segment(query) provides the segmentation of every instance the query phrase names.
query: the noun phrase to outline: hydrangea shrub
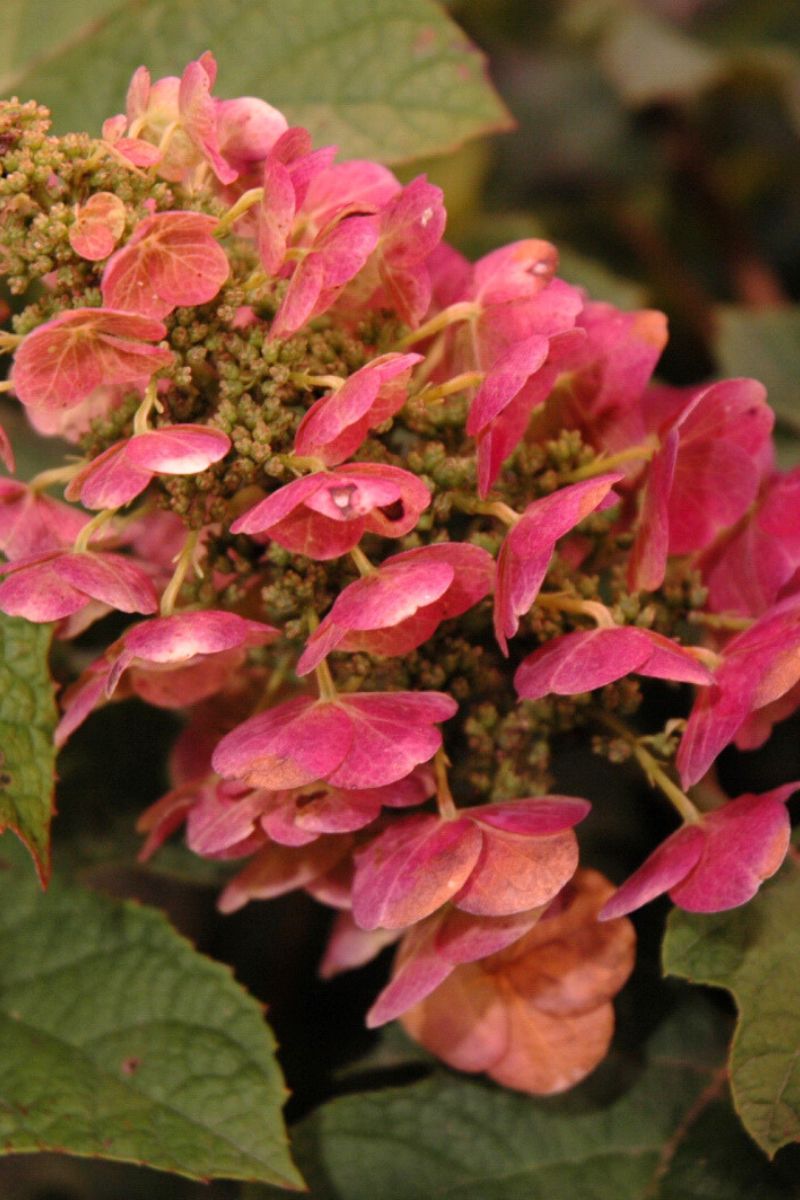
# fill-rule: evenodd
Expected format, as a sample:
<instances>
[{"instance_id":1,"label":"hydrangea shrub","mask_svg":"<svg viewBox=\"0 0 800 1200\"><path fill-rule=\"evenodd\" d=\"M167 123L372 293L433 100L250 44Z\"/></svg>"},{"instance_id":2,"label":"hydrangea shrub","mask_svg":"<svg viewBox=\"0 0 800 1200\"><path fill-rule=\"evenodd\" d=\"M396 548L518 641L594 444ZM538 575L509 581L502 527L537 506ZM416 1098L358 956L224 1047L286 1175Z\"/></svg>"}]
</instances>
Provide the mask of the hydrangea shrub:
<instances>
[{"instance_id":1,"label":"hydrangea shrub","mask_svg":"<svg viewBox=\"0 0 800 1200\"><path fill-rule=\"evenodd\" d=\"M634 966L634 936L627 914L663 892L688 912L718 912L746 903L780 866L789 846L788 800L799 783L729 798L711 786L716 758L730 744L754 749L800 702L800 544L795 516L798 474L776 469L765 388L746 378L681 389L652 380L668 331L658 311L622 312L558 278L558 250L541 239L520 240L471 263L445 242L444 196L422 175L404 186L382 164L341 160L260 98L215 99L216 62L206 53L176 78L134 73L124 113L108 117L101 138L50 135L47 110L15 101L0 104L0 271L21 304L0 344L12 363L4 388L19 400L36 432L71 443L65 464L25 482L13 478L13 445L1 434L0 454L11 475L0 482L1 612L54 626L65 644L112 612L133 618L60 695L59 747L101 706L130 695L186 717L170 759L171 790L140 817L145 858L180 828L196 854L237 863L218 901L223 913L300 888L337 912L320 971L329 978L397 943L393 974L366 1016L372 1027L400 1017L409 1034L449 1064L526 1093L551 1094L575 1085L605 1057L613 1031L613 999ZM613 762L634 760L674 810L675 830L619 889L579 860L580 827L589 801L552 792L551 749L563 733L576 733ZM657 696L666 721L643 736L637 723L644 696Z\"/></svg>"}]
</instances>

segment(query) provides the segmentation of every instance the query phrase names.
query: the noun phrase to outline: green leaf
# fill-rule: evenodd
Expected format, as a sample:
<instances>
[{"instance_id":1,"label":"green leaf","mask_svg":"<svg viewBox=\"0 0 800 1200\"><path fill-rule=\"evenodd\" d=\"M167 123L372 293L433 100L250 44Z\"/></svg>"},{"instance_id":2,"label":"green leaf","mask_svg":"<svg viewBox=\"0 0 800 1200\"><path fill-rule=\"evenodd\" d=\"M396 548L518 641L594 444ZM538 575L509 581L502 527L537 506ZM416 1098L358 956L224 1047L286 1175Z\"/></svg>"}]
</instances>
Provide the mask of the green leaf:
<instances>
[{"instance_id":1,"label":"green leaf","mask_svg":"<svg viewBox=\"0 0 800 1200\"><path fill-rule=\"evenodd\" d=\"M726 375L754 377L762 381L768 389L769 402L778 415L792 426L795 431L800 431L800 306L758 311L742 307L730 306L718 308L716 316L717 331L715 351L720 370Z\"/></svg>"},{"instance_id":2,"label":"green leaf","mask_svg":"<svg viewBox=\"0 0 800 1200\"><path fill-rule=\"evenodd\" d=\"M259 1006L233 979L228 969L201 956L154 910L105 898L57 881L43 897L10 853L14 865L0 873L0 1144L6 1153L51 1150L139 1163L196 1178L219 1177L265 1181L296 1189L303 1185L288 1153L281 1109L286 1093L274 1055L274 1041Z\"/></svg>"},{"instance_id":3,"label":"green leaf","mask_svg":"<svg viewBox=\"0 0 800 1200\"><path fill-rule=\"evenodd\" d=\"M713 915L695 915L676 910L670 916L663 954L665 971L698 982L726 988L735 998L739 1016L731 1050L730 1066L733 1100L745 1126L761 1147L772 1156L783 1146L800 1138L800 929L796 918L800 907L800 869L793 862L749 904L737 909Z\"/></svg>"},{"instance_id":4,"label":"green leaf","mask_svg":"<svg viewBox=\"0 0 800 1200\"><path fill-rule=\"evenodd\" d=\"M470 137L509 127L510 117L486 78L484 59L433 0L72 0L67 4L53 4L51 0L5 0L0 9L0 91L38 100L53 109L57 130L99 129L104 118L122 110L129 77L138 65L147 64L154 77L180 73L188 61L210 48L219 62L218 93L222 96L259 95L284 111L292 122L307 126L318 142L336 142L344 155L368 156L389 163L448 151Z\"/></svg>"},{"instance_id":5,"label":"green leaf","mask_svg":"<svg viewBox=\"0 0 800 1200\"><path fill-rule=\"evenodd\" d=\"M0 831L11 828L30 850L42 883L46 884L50 871L49 829L53 808L55 769L53 735L56 719L54 693L47 662L52 630L51 625L39 625L0 614Z\"/></svg>"},{"instance_id":6,"label":"green leaf","mask_svg":"<svg viewBox=\"0 0 800 1200\"><path fill-rule=\"evenodd\" d=\"M618 1053L588 1081L567 1095L537 1100L439 1070L413 1085L343 1097L324 1106L299 1126L293 1144L315 1200L434 1200L576 1200L678 1200L673 1168L685 1179L692 1173L682 1147L707 1105L715 1104L726 1083L719 1065L725 1039L719 1016L699 997L682 1006L654 1033L643 1061ZM704 1142L691 1150L695 1182L705 1160L704 1190L682 1192L681 1200L719 1195L727 1200L787 1198L786 1179L757 1152L734 1120L725 1154L712 1155ZM253 1188L247 1200L267 1200L273 1193ZM739 1168L751 1191L740 1190L735 1181ZM719 1179L733 1183L727 1192L712 1190ZM782 1190L770 1191L774 1181Z\"/></svg>"},{"instance_id":7,"label":"green leaf","mask_svg":"<svg viewBox=\"0 0 800 1200\"><path fill-rule=\"evenodd\" d=\"M615 15L609 31L602 40L599 51L600 64L627 104L637 107L665 100L682 99L693 96L714 82L725 69L725 57L694 39L689 37L661 18L640 8L630 7Z\"/></svg>"}]
</instances>

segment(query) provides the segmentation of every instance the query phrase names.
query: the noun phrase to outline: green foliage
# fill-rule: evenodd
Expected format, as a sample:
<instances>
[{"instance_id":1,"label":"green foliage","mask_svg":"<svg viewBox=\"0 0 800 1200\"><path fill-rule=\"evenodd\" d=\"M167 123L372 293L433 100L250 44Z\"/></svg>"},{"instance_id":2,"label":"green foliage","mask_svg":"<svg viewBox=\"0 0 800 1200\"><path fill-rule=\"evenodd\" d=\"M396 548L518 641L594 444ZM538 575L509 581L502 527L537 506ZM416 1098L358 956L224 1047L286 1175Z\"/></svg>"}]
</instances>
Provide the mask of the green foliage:
<instances>
[{"instance_id":1,"label":"green foliage","mask_svg":"<svg viewBox=\"0 0 800 1200\"><path fill-rule=\"evenodd\" d=\"M11 828L31 851L41 880L46 883L50 870L49 834L53 803L55 753L52 740L56 717L53 686L50 680L47 661L52 629L48 626L36 625L0 614L0 830Z\"/></svg>"},{"instance_id":2,"label":"green foliage","mask_svg":"<svg viewBox=\"0 0 800 1200\"><path fill-rule=\"evenodd\" d=\"M717 335L715 349L721 372L726 375L744 375L758 378L767 386L769 402L779 416L793 427L795 432L800 431L800 307L795 306L758 311L736 306L720 308L717 315Z\"/></svg>"},{"instance_id":3,"label":"green foliage","mask_svg":"<svg viewBox=\"0 0 800 1200\"><path fill-rule=\"evenodd\" d=\"M747 906L710 916L672 912L664 948L664 970L694 981L727 988L735 999L739 1015L731 1052L730 1066L733 1101L748 1131L769 1155L800 1137L800 933L796 915L800 906L800 870L793 862Z\"/></svg>"},{"instance_id":4,"label":"green foliage","mask_svg":"<svg viewBox=\"0 0 800 1200\"><path fill-rule=\"evenodd\" d=\"M583 1085L565 1096L537 1100L440 1071L413 1085L343 1097L323 1106L297 1129L294 1149L316 1200L428 1200L444 1196L469 1200L670 1200L720 1196L728 1200L788 1200L791 1175L771 1168L733 1121L720 1097L724 1090L724 1071L719 1065L723 1048L718 1017L703 1000L684 1003L652 1036L640 1063L620 1052ZM247 1200L266 1200L274 1193L254 1188ZM723 1126L727 1137L723 1154L714 1141Z\"/></svg>"},{"instance_id":5,"label":"green foliage","mask_svg":"<svg viewBox=\"0 0 800 1200\"><path fill-rule=\"evenodd\" d=\"M286 1094L274 1054L274 1042L257 1003L239 987L225 968L201 956L153 910L113 901L55 881L44 897L11 855L12 863L0 875L0 1143L6 1153L48 1149L142 1163L192 1177L255 1179L295 1188L302 1184L289 1156L280 1110Z\"/></svg>"},{"instance_id":6,"label":"green foliage","mask_svg":"<svg viewBox=\"0 0 800 1200\"><path fill-rule=\"evenodd\" d=\"M147 63L153 77L180 73L188 60L211 48L219 63L218 95L261 95L311 132L316 143L336 142L344 155L367 156L390 162L445 152L468 138L509 125L510 118L486 79L483 58L432 0L169 0L77 0L65 5L53 5L50 0L7 0L0 8L0 92L35 98L53 109L58 132L84 128L98 133L102 119L123 109L127 84L135 67Z\"/></svg>"}]
</instances>

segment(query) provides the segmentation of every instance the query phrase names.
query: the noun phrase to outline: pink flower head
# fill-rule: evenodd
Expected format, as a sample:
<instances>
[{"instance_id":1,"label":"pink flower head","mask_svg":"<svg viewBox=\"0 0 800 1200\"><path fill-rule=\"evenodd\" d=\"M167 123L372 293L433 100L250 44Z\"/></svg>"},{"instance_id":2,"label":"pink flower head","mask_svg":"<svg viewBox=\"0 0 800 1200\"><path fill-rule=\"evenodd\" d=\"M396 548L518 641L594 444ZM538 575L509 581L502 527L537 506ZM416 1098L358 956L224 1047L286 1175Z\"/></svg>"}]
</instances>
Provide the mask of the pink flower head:
<instances>
[{"instance_id":1,"label":"pink flower head","mask_svg":"<svg viewBox=\"0 0 800 1200\"><path fill-rule=\"evenodd\" d=\"M637 539L632 558L631 587L653 590L663 582L667 554L684 554L707 547L719 530L738 521L756 497L764 470L774 417L766 402L765 388L754 380L736 379L717 383L696 392L675 418L670 418L661 432L662 446L649 467Z\"/></svg>"},{"instance_id":2,"label":"pink flower head","mask_svg":"<svg viewBox=\"0 0 800 1200\"><path fill-rule=\"evenodd\" d=\"M365 531L386 537L402 537L414 528L421 512L430 505L431 493L418 477L402 469L378 463L358 463L303 477L285 485L233 522L232 533L265 534L289 550L322 561L340 556L355 548Z\"/></svg>"},{"instance_id":3,"label":"pink flower head","mask_svg":"<svg viewBox=\"0 0 800 1200\"><path fill-rule=\"evenodd\" d=\"M298 697L251 717L224 737L215 750L212 761L214 769L223 776L243 780L250 785L275 790L300 787L321 780L344 789L378 788L404 778L419 764L428 761L441 746L441 735L434 725L453 716L458 707L450 697L438 692L398 692L339 695L333 700Z\"/></svg>"},{"instance_id":4,"label":"pink flower head","mask_svg":"<svg viewBox=\"0 0 800 1200\"><path fill-rule=\"evenodd\" d=\"M135 563L119 555L89 551L79 553L62 550L27 557L0 567L6 578L0 586L0 610L11 616L22 616L33 622L54 621L77 612L95 600L122 612L152 613L158 608L158 601L151 581Z\"/></svg>"},{"instance_id":5,"label":"pink flower head","mask_svg":"<svg viewBox=\"0 0 800 1200\"><path fill-rule=\"evenodd\" d=\"M482 548L466 543L437 543L398 554L387 560L375 572L352 583L339 595L332 608L311 636L296 668L297 675L307 674L333 649L388 655L404 654L426 641L442 621L460 615L488 594L493 584L495 569L493 558Z\"/></svg>"},{"instance_id":6,"label":"pink flower head","mask_svg":"<svg viewBox=\"0 0 800 1200\"><path fill-rule=\"evenodd\" d=\"M82 257L90 261L100 261L110 255L124 231L126 222L126 210L123 201L111 192L98 192L90 196L86 203L77 208L75 222L69 229L69 240L73 250Z\"/></svg>"},{"instance_id":7,"label":"pink flower head","mask_svg":"<svg viewBox=\"0 0 800 1200\"><path fill-rule=\"evenodd\" d=\"M687 648L658 633L632 626L577 631L548 641L524 660L515 674L515 685L521 699L536 700L550 693L569 695L592 691L632 673L664 679L707 685L713 681L712 675Z\"/></svg>"},{"instance_id":8,"label":"pink flower head","mask_svg":"<svg viewBox=\"0 0 800 1200\"><path fill-rule=\"evenodd\" d=\"M0 549L10 561L41 554L71 546L89 518L86 514L12 479L1 479L0 484Z\"/></svg>"},{"instance_id":9,"label":"pink flower head","mask_svg":"<svg viewBox=\"0 0 800 1200\"><path fill-rule=\"evenodd\" d=\"M484 1071L501 1085L536 1095L554 1094L575 1085L598 1065L607 1052L614 1028L613 997L625 982L633 966L635 938L631 923L624 919L600 926L595 913L609 891L607 881L593 871L578 872L570 897L553 916L549 913L509 946L480 961L458 966L428 998L405 1014L402 1022L409 1034L450 1065L466 1071Z\"/></svg>"},{"instance_id":10,"label":"pink flower head","mask_svg":"<svg viewBox=\"0 0 800 1200\"><path fill-rule=\"evenodd\" d=\"M164 338L167 331L161 322L145 316L102 308L80 308L61 313L26 336L15 356L12 376L16 393L22 404L51 409L72 408L102 384L140 384L147 381L155 372L172 364L173 356L170 350L147 344Z\"/></svg>"},{"instance_id":11,"label":"pink flower head","mask_svg":"<svg viewBox=\"0 0 800 1200\"><path fill-rule=\"evenodd\" d=\"M175 211L158 213L141 221L124 247L115 253L105 267L101 287L104 301L110 308L138 313L146 317L161 318L169 314L176 306L201 304L214 298L228 277L230 268L226 254L212 234L217 222L215 218L198 212Z\"/></svg>"},{"instance_id":12,"label":"pink flower head","mask_svg":"<svg viewBox=\"0 0 800 1200\"><path fill-rule=\"evenodd\" d=\"M222 431L202 425L174 425L138 434L118 442L103 452L76 475L64 493L68 499L79 500L87 507L93 509L115 508L127 504L142 492L156 474L181 475L198 473L223 458L230 448L230 440Z\"/></svg>"},{"instance_id":13,"label":"pink flower head","mask_svg":"<svg viewBox=\"0 0 800 1200\"><path fill-rule=\"evenodd\" d=\"M600 920L611 919L631 912L666 892L675 904L690 912L719 912L742 905L755 895L763 881L775 873L783 861L789 846L790 824L785 802L800 786L796 781L760 795L745 794L702 816L695 824L685 824L662 843L604 906L600 914Z\"/></svg>"},{"instance_id":14,"label":"pink flower head","mask_svg":"<svg viewBox=\"0 0 800 1200\"><path fill-rule=\"evenodd\" d=\"M190 611L155 618L132 626L68 689L63 706L64 714L56 732L56 744L61 745L98 705L111 698L126 672L129 691L159 707L180 708L199 701L222 690L230 674L242 665L247 648L268 643L280 634L274 627L222 611Z\"/></svg>"},{"instance_id":15,"label":"pink flower head","mask_svg":"<svg viewBox=\"0 0 800 1200\"><path fill-rule=\"evenodd\" d=\"M766 613L749 628L729 641L722 651L722 662L713 675L713 685L698 694L681 741L676 762L685 788L696 783L707 771L723 748L733 741L749 717L787 695L800 678L800 608L793 597Z\"/></svg>"},{"instance_id":16,"label":"pink flower head","mask_svg":"<svg viewBox=\"0 0 800 1200\"><path fill-rule=\"evenodd\" d=\"M454 820L426 814L407 817L391 824L382 834L357 851L352 897L354 922L363 928L404 928L428 916L449 901L463 911L484 917L506 916L548 904L574 874L579 857L573 828L589 811L588 802L570 797L551 796L486 805L465 810Z\"/></svg>"},{"instance_id":17,"label":"pink flower head","mask_svg":"<svg viewBox=\"0 0 800 1200\"><path fill-rule=\"evenodd\" d=\"M393 417L406 402L408 382L412 368L422 360L422 355L391 353L380 356L349 376L340 389L322 397L306 413L297 431L295 449L298 455L313 455L330 467L342 463L357 451L370 430Z\"/></svg>"},{"instance_id":18,"label":"pink flower head","mask_svg":"<svg viewBox=\"0 0 800 1200\"><path fill-rule=\"evenodd\" d=\"M606 499L612 487L622 476L618 474L607 474L568 486L529 505L516 525L511 528L504 541L498 557L494 623L497 640L504 654L508 654L507 639L515 635L519 627L519 617L527 613L537 596L552 558L556 542L577 525Z\"/></svg>"}]
</instances>

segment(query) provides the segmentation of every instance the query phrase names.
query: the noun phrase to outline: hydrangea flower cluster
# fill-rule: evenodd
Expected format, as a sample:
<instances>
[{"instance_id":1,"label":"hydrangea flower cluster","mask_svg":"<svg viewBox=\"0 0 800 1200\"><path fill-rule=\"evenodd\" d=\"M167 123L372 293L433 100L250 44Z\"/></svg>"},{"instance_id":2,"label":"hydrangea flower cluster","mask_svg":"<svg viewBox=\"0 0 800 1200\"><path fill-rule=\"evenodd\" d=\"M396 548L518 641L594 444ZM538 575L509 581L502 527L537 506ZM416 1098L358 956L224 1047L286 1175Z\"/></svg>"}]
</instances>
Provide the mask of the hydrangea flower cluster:
<instances>
[{"instance_id":1,"label":"hydrangea flower cluster","mask_svg":"<svg viewBox=\"0 0 800 1200\"><path fill-rule=\"evenodd\" d=\"M0 269L23 303L0 345L13 358L7 383L37 431L72 442L77 458L28 482L0 481L1 611L55 626L69 640L112 611L136 617L63 694L59 745L99 706L132 694L187 718L170 760L173 788L141 817L147 857L181 825L198 855L246 862L220 896L224 912L301 887L338 912L321 972L330 977L399 942L393 976L368 1013L371 1026L400 1016L411 1034L451 1064L533 1093L557 1092L581 1079L605 1054L613 1027L612 999L633 967L633 932L625 915L663 891L692 912L743 904L779 866L789 845L786 801L798 784L706 805L687 794L730 743L754 748L800 701L800 473L776 470L764 388L745 378L681 390L651 382L667 333L658 311L621 312L558 278L555 247L529 238L470 263L444 242L444 197L424 176L404 185L374 161L341 161L259 98L215 99L215 60L206 53L176 78L134 73L125 112L106 121L101 139L50 136L47 110L14 101L0 105ZM579 729L611 760L634 759L674 806L681 825L619 889L580 865L575 830L590 809L585 798L551 794L552 739ZM664 728L640 737L629 724L645 689L659 689L671 715ZM12 447L3 433L0 456L13 472Z\"/></svg>"}]
</instances>

